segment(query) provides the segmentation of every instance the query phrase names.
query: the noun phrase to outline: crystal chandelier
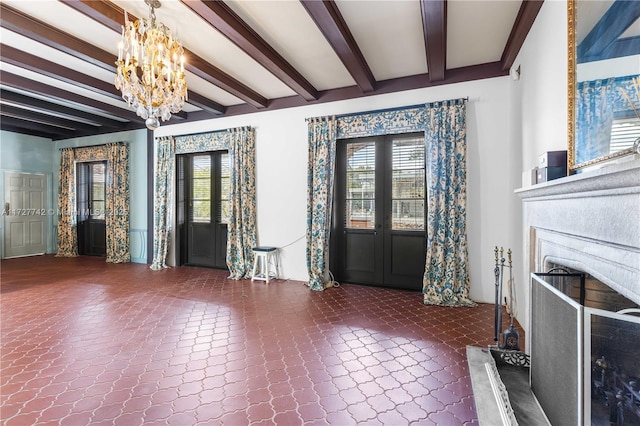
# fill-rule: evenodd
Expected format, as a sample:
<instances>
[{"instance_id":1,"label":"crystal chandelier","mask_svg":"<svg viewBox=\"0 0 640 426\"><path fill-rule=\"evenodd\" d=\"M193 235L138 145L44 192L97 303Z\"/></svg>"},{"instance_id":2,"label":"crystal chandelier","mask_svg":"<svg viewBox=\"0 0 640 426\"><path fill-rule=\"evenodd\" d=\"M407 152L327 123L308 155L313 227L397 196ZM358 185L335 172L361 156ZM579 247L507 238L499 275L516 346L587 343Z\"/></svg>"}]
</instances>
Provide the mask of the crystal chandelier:
<instances>
[{"instance_id":1,"label":"crystal chandelier","mask_svg":"<svg viewBox=\"0 0 640 426\"><path fill-rule=\"evenodd\" d=\"M131 23L125 10L125 23L122 30L122 39L118 46L118 55L115 87L122 92L122 97L132 109L136 109L136 114L146 120L145 124L150 130L154 130L160 126L160 118L164 121L170 119L172 113L177 113L181 110L187 98L187 89L184 70L184 54L183 47L164 24L156 22L155 9L161 8L160 0L144 0L150 8L149 20L143 18Z\"/></svg>"}]
</instances>

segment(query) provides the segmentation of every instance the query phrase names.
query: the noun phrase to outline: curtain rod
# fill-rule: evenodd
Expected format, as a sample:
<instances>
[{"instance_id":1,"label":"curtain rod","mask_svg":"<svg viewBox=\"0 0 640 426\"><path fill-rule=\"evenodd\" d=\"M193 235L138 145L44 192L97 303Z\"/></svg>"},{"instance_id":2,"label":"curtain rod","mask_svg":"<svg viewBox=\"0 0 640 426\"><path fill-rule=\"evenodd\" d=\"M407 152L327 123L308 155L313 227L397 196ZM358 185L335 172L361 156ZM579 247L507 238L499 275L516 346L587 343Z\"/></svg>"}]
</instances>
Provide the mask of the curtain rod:
<instances>
[{"instance_id":1,"label":"curtain rod","mask_svg":"<svg viewBox=\"0 0 640 426\"><path fill-rule=\"evenodd\" d=\"M461 99L465 101L469 101L469 96L462 98L457 98L439 101L427 102L420 104L382 109L374 110L364 111L335 115L336 119L368 114L381 113L406 110L416 108L423 107L427 104L431 103L446 102ZM311 119L317 117L307 117L306 119L307 121Z\"/></svg>"}]
</instances>

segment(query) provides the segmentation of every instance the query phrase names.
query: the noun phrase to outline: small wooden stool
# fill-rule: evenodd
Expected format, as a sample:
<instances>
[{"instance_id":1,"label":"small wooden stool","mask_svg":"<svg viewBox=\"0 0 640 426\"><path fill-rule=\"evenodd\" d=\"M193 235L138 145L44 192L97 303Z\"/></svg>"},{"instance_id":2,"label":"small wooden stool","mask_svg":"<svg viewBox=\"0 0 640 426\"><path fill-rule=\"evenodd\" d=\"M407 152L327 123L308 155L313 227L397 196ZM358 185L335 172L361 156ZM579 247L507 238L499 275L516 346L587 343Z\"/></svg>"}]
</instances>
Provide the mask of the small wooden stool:
<instances>
[{"instance_id":1,"label":"small wooden stool","mask_svg":"<svg viewBox=\"0 0 640 426\"><path fill-rule=\"evenodd\" d=\"M276 247L259 246L252 249L254 256L254 261L252 277L251 281L258 280L263 280L268 284L271 278L277 279L279 276L278 257L278 248ZM270 269L273 265L274 270Z\"/></svg>"}]
</instances>

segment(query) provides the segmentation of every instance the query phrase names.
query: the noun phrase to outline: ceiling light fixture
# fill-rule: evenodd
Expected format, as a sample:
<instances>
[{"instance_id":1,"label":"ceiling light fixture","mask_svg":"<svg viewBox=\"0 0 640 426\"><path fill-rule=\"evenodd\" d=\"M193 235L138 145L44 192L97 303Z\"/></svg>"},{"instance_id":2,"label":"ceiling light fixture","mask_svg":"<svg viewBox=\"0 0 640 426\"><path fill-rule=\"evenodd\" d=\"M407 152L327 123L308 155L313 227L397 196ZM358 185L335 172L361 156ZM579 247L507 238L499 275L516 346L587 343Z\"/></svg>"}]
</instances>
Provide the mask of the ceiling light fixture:
<instances>
[{"instance_id":1,"label":"ceiling light fixture","mask_svg":"<svg viewBox=\"0 0 640 426\"><path fill-rule=\"evenodd\" d=\"M187 87L184 70L184 51L181 44L164 24L156 22L155 9L161 8L160 0L144 0L150 8L149 20L143 18L131 23L125 10L125 23L122 29L122 39L118 46L118 55L115 87L122 92L122 97L132 109L135 109L137 115L146 120L145 124L150 130L154 130L160 126L160 120L167 121L174 114L181 110L187 98Z\"/></svg>"}]
</instances>

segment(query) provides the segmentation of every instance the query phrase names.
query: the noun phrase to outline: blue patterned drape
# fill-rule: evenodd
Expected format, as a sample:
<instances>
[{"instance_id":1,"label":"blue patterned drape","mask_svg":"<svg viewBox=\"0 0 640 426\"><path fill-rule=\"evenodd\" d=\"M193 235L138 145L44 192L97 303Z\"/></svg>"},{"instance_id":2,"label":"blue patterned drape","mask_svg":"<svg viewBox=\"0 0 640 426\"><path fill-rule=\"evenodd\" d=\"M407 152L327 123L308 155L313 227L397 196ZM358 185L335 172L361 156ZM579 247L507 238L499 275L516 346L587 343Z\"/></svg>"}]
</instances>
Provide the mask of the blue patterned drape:
<instances>
[{"instance_id":1,"label":"blue patterned drape","mask_svg":"<svg viewBox=\"0 0 640 426\"><path fill-rule=\"evenodd\" d=\"M105 221L106 225L106 262L113 263L121 263L130 262L129 209L129 156L128 143L118 142L104 145L75 148L63 148L61 155L59 202L61 214L58 225L58 257L66 257L77 256L77 242L75 180L75 163L99 161L107 160L106 201Z\"/></svg>"},{"instance_id":2,"label":"blue patterned drape","mask_svg":"<svg viewBox=\"0 0 640 426\"><path fill-rule=\"evenodd\" d=\"M576 96L576 117L575 140L576 164L580 164L601 156L611 154L611 145L610 147L612 125L616 114L621 113L625 116L634 117L640 104L640 95L638 91L639 75L627 76L581 82L577 83Z\"/></svg>"},{"instance_id":3,"label":"blue patterned drape","mask_svg":"<svg viewBox=\"0 0 640 426\"><path fill-rule=\"evenodd\" d=\"M255 134L252 128L241 128L237 129L229 129L227 133L229 140L228 146L230 158L231 177L230 181L231 211L228 227L227 252L226 262L230 272L230 278L235 279L250 278L252 274L253 260L253 249L257 244L256 184L255 173Z\"/></svg>"},{"instance_id":4,"label":"blue patterned drape","mask_svg":"<svg viewBox=\"0 0 640 426\"><path fill-rule=\"evenodd\" d=\"M112 263L123 263L130 262L129 207L129 154L128 143L110 143L106 145L107 159L106 213L106 261Z\"/></svg>"},{"instance_id":5,"label":"blue patterned drape","mask_svg":"<svg viewBox=\"0 0 640 426\"><path fill-rule=\"evenodd\" d=\"M58 209L59 213L58 224L58 248L56 257L76 257L78 254L76 214L75 181L75 157L73 148L65 148L61 150L61 160L59 174L59 186Z\"/></svg>"},{"instance_id":6,"label":"blue patterned drape","mask_svg":"<svg viewBox=\"0 0 640 426\"><path fill-rule=\"evenodd\" d=\"M158 138L157 145L154 196L154 219L153 256L152 263L150 267L153 270L159 270L167 267L165 262L168 250L172 208L169 205L170 192L172 187L172 182L175 159L175 141L173 137Z\"/></svg>"},{"instance_id":7,"label":"blue patterned drape","mask_svg":"<svg viewBox=\"0 0 640 426\"><path fill-rule=\"evenodd\" d=\"M427 227L428 238L423 288L424 304L451 306L476 306L469 296L468 255L466 229L466 105L464 99L428 104L426 110L425 138L427 151L427 192L428 196Z\"/></svg>"},{"instance_id":8,"label":"blue patterned drape","mask_svg":"<svg viewBox=\"0 0 640 426\"><path fill-rule=\"evenodd\" d=\"M230 279L243 279L251 276L253 259L252 249L257 243L256 187L255 178L255 130L247 127L194 135L159 138L157 144L156 173L154 200L154 254L151 269L157 270L168 267L165 263L168 249L172 207L170 201L173 174L176 154L181 154L222 150L229 150L231 174L231 211L228 227L227 254L227 264L231 273Z\"/></svg>"},{"instance_id":9,"label":"blue patterned drape","mask_svg":"<svg viewBox=\"0 0 640 426\"><path fill-rule=\"evenodd\" d=\"M307 226L306 237L307 241L306 256L310 290L323 291L329 279L329 259L328 255L331 208L333 193L333 183L336 147L336 120L332 117L309 118L308 127L308 166L307 189L308 194L307 209Z\"/></svg>"},{"instance_id":10,"label":"blue patterned drape","mask_svg":"<svg viewBox=\"0 0 640 426\"><path fill-rule=\"evenodd\" d=\"M576 163L578 164L600 156L609 154L610 146L611 129L614 116L613 103L611 99L615 92L612 77L611 79L587 81L578 83L576 91L576 139L580 144L580 149L576 150Z\"/></svg>"},{"instance_id":11,"label":"blue patterned drape","mask_svg":"<svg viewBox=\"0 0 640 426\"><path fill-rule=\"evenodd\" d=\"M434 104L347 115L336 119L324 118L309 119L308 201L307 206L307 264L309 275L309 285L312 290L323 290L329 277L328 254L336 139L425 131L425 140L427 155L428 240L423 285L424 303L452 306L476 306L468 296L469 286L467 245L466 238L466 132L465 99Z\"/></svg>"}]
</instances>

